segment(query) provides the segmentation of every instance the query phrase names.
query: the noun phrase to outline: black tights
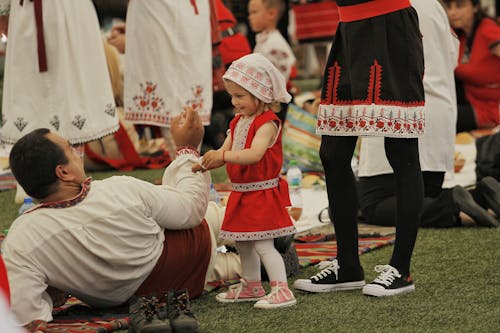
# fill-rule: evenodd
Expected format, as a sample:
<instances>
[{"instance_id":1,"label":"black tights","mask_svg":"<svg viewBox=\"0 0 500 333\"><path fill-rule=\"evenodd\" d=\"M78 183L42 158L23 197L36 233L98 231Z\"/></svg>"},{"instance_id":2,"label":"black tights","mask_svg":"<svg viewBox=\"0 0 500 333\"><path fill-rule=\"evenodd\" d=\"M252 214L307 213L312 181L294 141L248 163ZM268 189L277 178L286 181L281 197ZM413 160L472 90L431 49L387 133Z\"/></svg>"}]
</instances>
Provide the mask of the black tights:
<instances>
[{"instance_id":1,"label":"black tights","mask_svg":"<svg viewBox=\"0 0 500 333\"><path fill-rule=\"evenodd\" d=\"M355 178L351 166L351 161L358 137L346 136L329 136L323 135L321 144L320 155L325 173L329 204L330 217L334 225L338 249L337 259L342 270L352 271L354 276L362 272L358 252L358 236L356 218L359 206ZM423 184L418 151L418 139L399 139L386 137L384 143L386 155L390 164L394 171L395 193L397 199L396 214L396 240L390 264L405 276L409 275L411 258L415 242L423 204Z\"/></svg>"}]
</instances>

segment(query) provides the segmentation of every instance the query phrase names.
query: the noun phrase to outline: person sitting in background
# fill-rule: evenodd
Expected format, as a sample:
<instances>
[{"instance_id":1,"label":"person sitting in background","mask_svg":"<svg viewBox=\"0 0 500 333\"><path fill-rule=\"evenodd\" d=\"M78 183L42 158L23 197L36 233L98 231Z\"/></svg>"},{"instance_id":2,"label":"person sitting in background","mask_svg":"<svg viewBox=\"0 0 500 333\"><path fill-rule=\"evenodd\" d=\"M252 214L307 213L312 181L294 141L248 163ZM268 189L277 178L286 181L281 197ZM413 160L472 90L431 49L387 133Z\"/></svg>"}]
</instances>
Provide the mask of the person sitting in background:
<instances>
[{"instance_id":1,"label":"person sitting in background","mask_svg":"<svg viewBox=\"0 0 500 333\"><path fill-rule=\"evenodd\" d=\"M172 121L171 131L177 146L177 157L164 172L163 185L159 186L127 176L119 176L97 181L86 178L81 157L67 140L47 129L37 129L22 137L13 147L10 154L10 165L15 178L30 196L37 199L40 204L16 219L2 245L2 252L9 275L13 313L22 325L43 325L52 320L52 310L58 298L64 302L66 292L94 307L108 307L122 304L135 295L142 297L154 293L159 294L171 290L187 289L191 298L199 296L203 291L208 270L212 267L215 251L215 239L204 217L207 208L210 177L208 173L191 173L191 166L198 161L199 155L195 149L200 143L203 136L203 128L199 116L190 108Z\"/></svg>"},{"instance_id":2,"label":"person sitting in background","mask_svg":"<svg viewBox=\"0 0 500 333\"><path fill-rule=\"evenodd\" d=\"M499 226L495 218L479 205L463 187L457 186L453 189L442 189L445 172L453 170L455 142L455 123L457 115L457 107L455 101L455 89L453 72L455 64L449 60L457 57L457 40L451 33L446 13L437 0L413 0L412 4L419 16L420 28L423 35L424 57L426 66L423 81L426 100L426 130L424 136L419 139L419 153L424 183L424 205L421 226L432 227L447 227L459 225L459 211L464 211L473 218L476 223L487 226ZM395 225L396 200L393 171L383 153L383 139L375 137L364 137L361 141L358 187L359 185L360 207L363 222L378 225ZM486 194L494 191L494 185L487 181L478 186ZM480 191L474 191L474 197L481 197Z\"/></svg>"},{"instance_id":3,"label":"person sitting in background","mask_svg":"<svg viewBox=\"0 0 500 333\"><path fill-rule=\"evenodd\" d=\"M458 65L455 70L458 109L457 132L467 131L475 129L490 128L500 125L500 25L494 19L487 17L481 9L479 0L444 0L451 25L458 35L460 42L460 48L458 60Z\"/></svg>"},{"instance_id":4,"label":"person sitting in background","mask_svg":"<svg viewBox=\"0 0 500 333\"><path fill-rule=\"evenodd\" d=\"M253 51L255 53L260 53L266 57L280 72L284 77L287 82L287 88L290 92L291 84L290 79L293 67L296 61L294 54L289 44L277 28L279 19L283 16L285 9L285 4L283 0L250 0L248 4L249 21L252 31L256 32L256 44ZM281 111L277 114L282 123L285 122L288 103L281 103Z\"/></svg>"}]
</instances>

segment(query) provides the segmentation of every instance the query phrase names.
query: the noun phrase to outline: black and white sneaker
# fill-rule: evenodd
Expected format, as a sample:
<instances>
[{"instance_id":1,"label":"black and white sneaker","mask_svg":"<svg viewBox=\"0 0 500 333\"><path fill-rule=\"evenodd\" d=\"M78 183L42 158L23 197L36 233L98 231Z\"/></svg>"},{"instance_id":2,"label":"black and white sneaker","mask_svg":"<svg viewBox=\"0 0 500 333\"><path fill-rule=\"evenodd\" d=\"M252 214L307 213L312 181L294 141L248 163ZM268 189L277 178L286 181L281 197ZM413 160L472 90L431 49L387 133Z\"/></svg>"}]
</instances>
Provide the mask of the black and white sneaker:
<instances>
[{"instance_id":1,"label":"black and white sneaker","mask_svg":"<svg viewBox=\"0 0 500 333\"><path fill-rule=\"evenodd\" d=\"M295 289L311 292L326 292L344 290L348 290L361 289L365 284L364 280L351 281L347 280L343 281L339 279L339 267L337 260L332 261L327 263L320 272L308 279L299 279L295 281L294 286Z\"/></svg>"},{"instance_id":2,"label":"black and white sneaker","mask_svg":"<svg viewBox=\"0 0 500 333\"><path fill-rule=\"evenodd\" d=\"M384 296L391 296L403 293L414 291L415 289L411 276L405 277L402 276L397 269L389 265L378 265L374 268L376 272L380 273L378 277L371 283L364 286L362 291L364 295L379 297Z\"/></svg>"}]
</instances>

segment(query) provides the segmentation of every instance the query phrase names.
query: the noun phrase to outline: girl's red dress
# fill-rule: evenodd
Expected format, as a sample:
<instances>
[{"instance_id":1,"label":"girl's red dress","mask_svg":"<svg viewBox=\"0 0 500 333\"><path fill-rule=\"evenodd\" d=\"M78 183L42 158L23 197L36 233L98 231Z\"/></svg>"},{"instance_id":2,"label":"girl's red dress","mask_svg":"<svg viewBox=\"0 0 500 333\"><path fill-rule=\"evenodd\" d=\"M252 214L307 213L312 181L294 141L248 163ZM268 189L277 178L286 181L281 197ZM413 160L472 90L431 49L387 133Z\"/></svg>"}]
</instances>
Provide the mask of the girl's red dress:
<instances>
[{"instance_id":1,"label":"girl's red dress","mask_svg":"<svg viewBox=\"0 0 500 333\"><path fill-rule=\"evenodd\" d=\"M274 238L295 233L295 227L285 207L290 205L287 182L280 178L280 172L283 160L280 119L270 110L255 117L249 127L244 148L250 148L253 139L258 129L264 124L270 121L276 122L280 129L276 141L266 152L260 161L251 165L242 165L227 163L226 168L230 179L233 184L245 184L278 179L278 185L272 188L243 192L233 190L229 197L220 236L227 239L232 239L237 241L267 239ZM241 120L241 115L237 115L230 123L230 129L233 141L231 150L236 150L235 143L235 131L237 123Z\"/></svg>"}]
</instances>

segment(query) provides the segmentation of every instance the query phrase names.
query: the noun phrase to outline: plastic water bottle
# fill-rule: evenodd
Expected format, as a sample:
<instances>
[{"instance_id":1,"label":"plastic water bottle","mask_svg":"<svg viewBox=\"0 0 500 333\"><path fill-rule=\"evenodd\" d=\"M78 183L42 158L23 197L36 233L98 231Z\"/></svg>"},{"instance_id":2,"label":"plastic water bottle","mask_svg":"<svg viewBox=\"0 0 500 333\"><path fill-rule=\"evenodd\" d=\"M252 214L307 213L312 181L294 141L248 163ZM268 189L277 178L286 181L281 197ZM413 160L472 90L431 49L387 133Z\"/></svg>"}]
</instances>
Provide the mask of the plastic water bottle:
<instances>
[{"instance_id":1,"label":"plastic water bottle","mask_svg":"<svg viewBox=\"0 0 500 333\"><path fill-rule=\"evenodd\" d=\"M213 201L218 205L220 205L221 201L221 198L218 192L215 190L214 185L213 183L210 184L209 201Z\"/></svg>"},{"instance_id":2,"label":"plastic water bottle","mask_svg":"<svg viewBox=\"0 0 500 333\"><path fill-rule=\"evenodd\" d=\"M23 203L19 209L19 215L21 215L25 212L31 208L35 206L35 204L32 199L31 197L27 197L25 198Z\"/></svg>"},{"instance_id":3,"label":"plastic water bottle","mask_svg":"<svg viewBox=\"0 0 500 333\"><path fill-rule=\"evenodd\" d=\"M300 169L297 165L297 161L292 159L289 163L288 168L286 175L289 188L289 192L291 204L292 205L289 211L290 215L297 221L299 220L302 213L303 208L302 191L302 173Z\"/></svg>"}]
</instances>

